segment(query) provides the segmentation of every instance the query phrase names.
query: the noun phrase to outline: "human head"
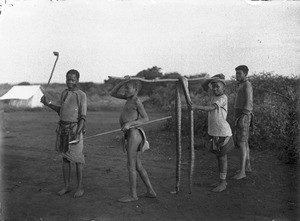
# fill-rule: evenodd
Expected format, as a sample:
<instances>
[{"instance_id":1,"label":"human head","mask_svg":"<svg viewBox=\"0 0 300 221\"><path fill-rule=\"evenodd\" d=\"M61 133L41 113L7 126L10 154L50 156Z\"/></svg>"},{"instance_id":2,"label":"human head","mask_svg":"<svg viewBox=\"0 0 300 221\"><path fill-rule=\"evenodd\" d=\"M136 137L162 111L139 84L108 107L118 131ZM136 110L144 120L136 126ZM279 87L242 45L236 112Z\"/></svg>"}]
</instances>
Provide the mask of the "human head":
<instances>
[{"instance_id":1,"label":"human head","mask_svg":"<svg viewBox=\"0 0 300 221\"><path fill-rule=\"evenodd\" d=\"M135 95L137 95L141 88L141 82L138 80L131 80L125 83L127 84L124 85L125 89L125 95L128 97Z\"/></svg>"},{"instance_id":2,"label":"human head","mask_svg":"<svg viewBox=\"0 0 300 221\"><path fill-rule=\"evenodd\" d=\"M66 74L66 83L69 89L73 89L77 87L77 84L79 80L80 75L78 71L73 69L69 70Z\"/></svg>"},{"instance_id":3,"label":"human head","mask_svg":"<svg viewBox=\"0 0 300 221\"><path fill-rule=\"evenodd\" d=\"M213 81L212 83L211 81L212 89L212 90L215 96L218 96L223 95L224 91L225 85L223 81Z\"/></svg>"},{"instance_id":4,"label":"human head","mask_svg":"<svg viewBox=\"0 0 300 221\"><path fill-rule=\"evenodd\" d=\"M213 76L211 82L210 80L210 84L217 82L220 82L224 84L224 87L226 85L225 76L221 73L222 74L218 74Z\"/></svg>"},{"instance_id":5,"label":"human head","mask_svg":"<svg viewBox=\"0 0 300 221\"><path fill-rule=\"evenodd\" d=\"M239 81L244 81L246 78L248 74L249 69L248 68L246 65L240 65L235 68L236 74L236 80Z\"/></svg>"},{"instance_id":6,"label":"human head","mask_svg":"<svg viewBox=\"0 0 300 221\"><path fill-rule=\"evenodd\" d=\"M201 84L204 90L204 91L208 91L209 88L211 88L213 82L217 82L219 81L223 83L225 85L226 85L225 78L225 77L222 73L220 74L214 75L213 77L206 80Z\"/></svg>"},{"instance_id":7,"label":"human head","mask_svg":"<svg viewBox=\"0 0 300 221\"><path fill-rule=\"evenodd\" d=\"M72 74L70 75L75 75L78 81L79 81L80 75L80 74L77 70L73 69L70 70L66 73L66 78L67 76L67 75Z\"/></svg>"}]
</instances>

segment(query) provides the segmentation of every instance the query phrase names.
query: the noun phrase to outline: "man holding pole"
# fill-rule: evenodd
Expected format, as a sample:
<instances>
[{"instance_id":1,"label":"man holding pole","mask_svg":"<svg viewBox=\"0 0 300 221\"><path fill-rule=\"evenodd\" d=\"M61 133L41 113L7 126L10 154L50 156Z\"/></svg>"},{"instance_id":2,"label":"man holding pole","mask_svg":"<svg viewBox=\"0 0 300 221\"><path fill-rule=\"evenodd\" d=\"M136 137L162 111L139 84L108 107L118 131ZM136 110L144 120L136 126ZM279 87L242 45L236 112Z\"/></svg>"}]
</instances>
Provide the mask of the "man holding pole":
<instances>
[{"instance_id":1,"label":"man holding pole","mask_svg":"<svg viewBox=\"0 0 300 221\"><path fill-rule=\"evenodd\" d=\"M83 139L82 141L85 119L86 121L87 107L87 100L86 95L83 91L79 90L77 85L79 80L80 75L77 70L72 69L67 72L66 77L66 84L68 88L62 92L61 97L61 101L60 106L53 105L44 95L41 99L41 102L58 113L60 120L56 132L57 132L56 149L63 157L63 167L62 165L63 172L64 184L64 188L58 192L58 195L63 195L71 191L70 188L70 183L71 161L76 163L77 181L77 189L74 195L75 198L83 196L84 192L82 184L82 173L83 165L85 162L84 156L82 152L83 150ZM73 140L78 140L78 142L70 144L68 143Z\"/></svg>"}]
</instances>

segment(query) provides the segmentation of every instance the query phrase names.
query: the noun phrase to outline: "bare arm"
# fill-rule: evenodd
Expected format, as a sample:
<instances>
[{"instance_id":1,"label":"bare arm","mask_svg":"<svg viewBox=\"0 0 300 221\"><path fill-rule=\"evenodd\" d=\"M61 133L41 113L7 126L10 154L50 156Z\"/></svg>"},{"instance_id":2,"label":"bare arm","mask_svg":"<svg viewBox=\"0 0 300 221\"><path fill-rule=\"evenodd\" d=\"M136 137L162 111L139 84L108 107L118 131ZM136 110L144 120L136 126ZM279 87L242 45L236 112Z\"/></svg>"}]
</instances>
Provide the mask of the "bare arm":
<instances>
[{"instance_id":1,"label":"bare arm","mask_svg":"<svg viewBox=\"0 0 300 221\"><path fill-rule=\"evenodd\" d=\"M79 115L77 131L76 132L77 136L79 136L82 131L83 130L86 119L87 113L87 98L85 93L81 93L83 94L80 97L80 98Z\"/></svg>"},{"instance_id":2,"label":"bare arm","mask_svg":"<svg viewBox=\"0 0 300 221\"><path fill-rule=\"evenodd\" d=\"M113 88L110 93L111 96L121 99L126 99L125 95L124 94L120 94L119 92L120 88L128 81L124 80L126 81L122 81Z\"/></svg>"},{"instance_id":3,"label":"bare arm","mask_svg":"<svg viewBox=\"0 0 300 221\"><path fill-rule=\"evenodd\" d=\"M78 125L76 133L77 135L81 135L80 134L82 131L84 127L85 121L86 120L82 118L78 121Z\"/></svg>"},{"instance_id":4,"label":"bare arm","mask_svg":"<svg viewBox=\"0 0 300 221\"><path fill-rule=\"evenodd\" d=\"M253 90L251 85L250 83L246 85L245 90L245 106L243 108L244 110L248 110L251 109L252 104L253 100Z\"/></svg>"},{"instance_id":5,"label":"bare arm","mask_svg":"<svg viewBox=\"0 0 300 221\"><path fill-rule=\"evenodd\" d=\"M216 109L217 108L216 105L205 106L197 105L193 105L194 109L198 109L203 111L207 111L208 112Z\"/></svg>"}]
</instances>

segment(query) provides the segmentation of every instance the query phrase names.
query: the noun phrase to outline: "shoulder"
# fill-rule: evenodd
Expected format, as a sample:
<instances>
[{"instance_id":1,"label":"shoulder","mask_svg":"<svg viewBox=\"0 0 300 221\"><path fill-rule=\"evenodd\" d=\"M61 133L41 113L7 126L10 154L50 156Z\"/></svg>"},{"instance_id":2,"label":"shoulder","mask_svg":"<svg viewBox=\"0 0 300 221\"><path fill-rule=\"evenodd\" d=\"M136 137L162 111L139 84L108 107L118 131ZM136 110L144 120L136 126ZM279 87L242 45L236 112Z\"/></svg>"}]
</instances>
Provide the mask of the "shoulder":
<instances>
[{"instance_id":1,"label":"shoulder","mask_svg":"<svg viewBox=\"0 0 300 221\"><path fill-rule=\"evenodd\" d=\"M228 102L228 98L227 95L223 94L224 95L219 96L219 99L221 103L226 104Z\"/></svg>"},{"instance_id":2,"label":"shoulder","mask_svg":"<svg viewBox=\"0 0 300 221\"><path fill-rule=\"evenodd\" d=\"M138 105L143 103L141 101L138 97L134 99L133 102Z\"/></svg>"},{"instance_id":3,"label":"shoulder","mask_svg":"<svg viewBox=\"0 0 300 221\"><path fill-rule=\"evenodd\" d=\"M134 99L134 104L138 107L142 107L143 105L142 101L138 98Z\"/></svg>"},{"instance_id":4,"label":"shoulder","mask_svg":"<svg viewBox=\"0 0 300 221\"><path fill-rule=\"evenodd\" d=\"M248 79L246 82L245 80L244 87L248 88L253 86L252 85L250 81Z\"/></svg>"},{"instance_id":5,"label":"shoulder","mask_svg":"<svg viewBox=\"0 0 300 221\"><path fill-rule=\"evenodd\" d=\"M213 96L213 100L216 101L227 101L227 97L224 93L223 95L217 96Z\"/></svg>"},{"instance_id":6,"label":"shoulder","mask_svg":"<svg viewBox=\"0 0 300 221\"><path fill-rule=\"evenodd\" d=\"M75 91L79 94L86 95L85 92L84 93L83 91L79 89Z\"/></svg>"},{"instance_id":7,"label":"shoulder","mask_svg":"<svg viewBox=\"0 0 300 221\"><path fill-rule=\"evenodd\" d=\"M224 94L220 96L222 100L227 102L228 98L227 95Z\"/></svg>"},{"instance_id":8,"label":"shoulder","mask_svg":"<svg viewBox=\"0 0 300 221\"><path fill-rule=\"evenodd\" d=\"M68 89L64 89L61 94L63 97L68 91Z\"/></svg>"},{"instance_id":9,"label":"shoulder","mask_svg":"<svg viewBox=\"0 0 300 221\"><path fill-rule=\"evenodd\" d=\"M86 93L81 90L76 90L76 92L79 96L84 97L86 97Z\"/></svg>"},{"instance_id":10,"label":"shoulder","mask_svg":"<svg viewBox=\"0 0 300 221\"><path fill-rule=\"evenodd\" d=\"M79 100L84 101L88 98L87 97L85 93L81 90L76 90L75 94L76 92L77 96L78 94Z\"/></svg>"}]
</instances>

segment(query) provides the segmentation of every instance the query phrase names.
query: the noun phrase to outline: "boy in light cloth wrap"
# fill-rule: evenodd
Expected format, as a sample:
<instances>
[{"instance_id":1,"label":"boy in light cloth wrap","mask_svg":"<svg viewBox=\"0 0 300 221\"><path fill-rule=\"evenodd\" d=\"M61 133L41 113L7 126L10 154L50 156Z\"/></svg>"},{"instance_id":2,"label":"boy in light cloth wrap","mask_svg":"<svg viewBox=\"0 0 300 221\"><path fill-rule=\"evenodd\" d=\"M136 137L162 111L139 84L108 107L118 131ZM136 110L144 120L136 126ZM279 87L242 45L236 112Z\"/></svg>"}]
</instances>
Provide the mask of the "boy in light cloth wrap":
<instances>
[{"instance_id":1,"label":"boy in light cloth wrap","mask_svg":"<svg viewBox=\"0 0 300 221\"><path fill-rule=\"evenodd\" d=\"M204 82L202 86L206 91L211 87L213 94L211 97L210 105L206 106L194 105L193 109L196 109L208 112L208 133L210 137L210 151L216 155L218 161L219 175L219 182L212 184L211 186L216 188L211 189L214 192L221 192L225 190L227 185L226 179L227 173L227 153L234 148L234 144L232 136L232 132L229 124L226 120L228 107L227 106L228 101L227 97L224 93L224 88L226 84L224 74L220 74L214 76L210 79Z\"/></svg>"},{"instance_id":2,"label":"boy in light cloth wrap","mask_svg":"<svg viewBox=\"0 0 300 221\"><path fill-rule=\"evenodd\" d=\"M119 201L124 203L129 202L137 201L138 199L136 188L137 180L137 172L138 172L147 189L147 192L140 196L142 197L155 198L156 194L151 184L147 173L142 164L141 159L142 152L150 148L144 132L142 128L138 127L138 125L148 121L149 119L147 114L142 103L138 98L137 95L141 86L140 81L136 80L130 80L130 78L125 77L125 79L113 88L109 95L117 98L126 100L125 104L119 119L122 131L124 132L123 145L123 150L127 150L127 166L129 178L130 187L129 194L119 199ZM124 86L124 93L120 93L120 89Z\"/></svg>"},{"instance_id":3,"label":"boy in light cloth wrap","mask_svg":"<svg viewBox=\"0 0 300 221\"><path fill-rule=\"evenodd\" d=\"M248 80L247 77L249 69L246 65L241 65L235 68L236 74L236 79L238 84L237 91L234 108L235 112L234 114L235 122L235 130L234 134L235 142L236 146L241 149L241 163L239 172L233 177L236 179L242 179L246 177L246 172L250 172L252 171L250 163L250 152L248 140L249 136L249 128L253 120L253 89L251 84Z\"/></svg>"},{"instance_id":4,"label":"boy in light cloth wrap","mask_svg":"<svg viewBox=\"0 0 300 221\"><path fill-rule=\"evenodd\" d=\"M51 101L48 102L45 96L41 97L41 102L58 113L60 120L57 127L56 151L57 151L62 155L63 159L63 168L64 188L58 192L58 195L63 195L71 191L70 188L70 183L71 161L76 163L77 185L77 189L74 195L75 198L83 196L84 192L82 182L82 174L83 164L85 164L84 154L82 153L83 149L83 141L82 141L85 119L86 121L87 107L87 100L86 95L83 91L79 90L77 86L79 79L80 75L77 70L72 69L67 72L66 77L66 84L68 88L63 91L61 95L61 102L59 107L51 103ZM68 143L73 140L79 140L79 142L72 144Z\"/></svg>"}]
</instances>

